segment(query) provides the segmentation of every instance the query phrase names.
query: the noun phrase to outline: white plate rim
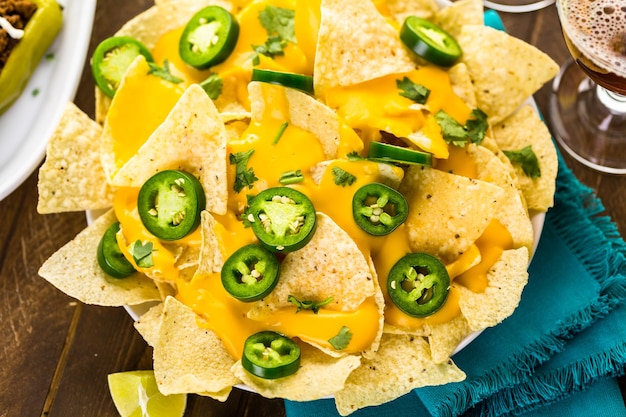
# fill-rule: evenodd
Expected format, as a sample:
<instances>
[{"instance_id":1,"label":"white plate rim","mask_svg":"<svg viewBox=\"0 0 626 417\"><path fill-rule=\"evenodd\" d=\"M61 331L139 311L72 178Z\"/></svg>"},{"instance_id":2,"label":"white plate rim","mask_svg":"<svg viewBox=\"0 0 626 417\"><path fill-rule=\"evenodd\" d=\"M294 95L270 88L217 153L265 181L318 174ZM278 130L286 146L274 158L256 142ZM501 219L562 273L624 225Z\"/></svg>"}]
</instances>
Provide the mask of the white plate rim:
<instances>
[{"instance_id":1,"label":"white plate rim","mask_svg":"<svg viewBox=\"0 0 626 417\"><path fill-rule=\"evenodd\" d=\"M90 40L96 5L96 0L64 0L59 2L63 7L63 25L55 40L49 48L46 54L54 54L52 59L43 58L37 67L20 97L4 114L0 115L0 201L9 195L24 182L43 160L48 142L61 117L65 104L74 98L80 81ZM36 89L39 93L33 94Z\"/></svg>"}]
</instances>

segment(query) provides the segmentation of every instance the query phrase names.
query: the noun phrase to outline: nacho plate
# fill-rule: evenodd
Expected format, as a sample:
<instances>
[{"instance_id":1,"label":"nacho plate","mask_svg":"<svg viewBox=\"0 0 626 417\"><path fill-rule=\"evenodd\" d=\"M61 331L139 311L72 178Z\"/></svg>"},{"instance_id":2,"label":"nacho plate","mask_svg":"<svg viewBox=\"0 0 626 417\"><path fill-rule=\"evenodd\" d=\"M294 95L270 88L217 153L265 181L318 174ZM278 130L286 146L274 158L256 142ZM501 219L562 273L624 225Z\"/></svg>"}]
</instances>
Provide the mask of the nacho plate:
<instances>
[{"instance_id":1,"label":"nacho plate","mask_svg":"<svg viewBox=\"0 0 626 417\"><path fill-rule=\"evenodd\" d=\"M314 71L315 96L267 82L249 81L244 95L228 83L246 72L229 70L232 60L214 68L223 83L220 95L200 88L197 82L204 73L184 72L173 56L162 54L198 3L194 0L182 3L163 1L127 24L120 33L133 34L154 48L155 55L171 58L171 67L155 68L140 56L129 66L112 100L99 96L98 103L101 125L75 114L58 129L40 173L40 212L87 210L92 227L45 263L39 273L60 289L85 302L101 303L118 286L87 258L77 266L65 255L80 246L90 246L104 226L118 220L123 228L115 234L121 252L141 277L150 277L143 294L149 304L133 299L126 303L140 333L154 349L155 376L163 393L190 392L224 400L234 385L265 395L302 401L333 396L341 414L385 402L420 386L458 381L465 377L449 357L484 329L498 324L514 311L527 279L526 269L539 238L544 213L551 201L530 200L523 193L549 193L555 170L550 152L540 152L538 164L544 174L520 184L529 167L517 167L505 153L509 146L551 146L539 124L532 137L519 134L538 118L535 112L514 112L515 119L498 111L499 95L477 95L472 84L513 83L519 96L531 94L537 80L549 77L555 67L544 55L482 25L480 1L465 0L443 10L390 0L384 3L323 1L314 61L306 61L307 50L285 49L286 62L278 57L268 59L266 46L235 48L232 57L266 65L301 65L301 72ZM474 42L476 32L505 45L501 53L516 49L545 60L530 85L520 84L516 72L504 71L486 79L470 54L450 70L431 66L404 50L390 21L409 12L407 7L419 7L426 17L456 33L461 43ZM207 198L198 229L182 241L166 242L145 234L136 214L137 190L154 172L183 169L199 180ZM411 317L389 298L396 288L387 277L403 253L425 252L444 267L454 282L445 289L447 300L422 318ZM280 279L273 290L245 303L232 301L218 277L238 247L260 243L280 255ZM239 358L245 336L272 328L298 339L302 353L299 371L275 381L252 375ZM406 217L383 237L372 238L349 208L358 188L373 185L392 188L407 202ZM371 142L383 142L415 152L431 154L436 168L423 165L399 166L366 156ZM296 190L315 202L316 228L303 243L286 250L282 243L270 244L264 234L279 233L281 226L298 234L310 213L295 207L301 203ZM272 13L281 13L260 0L237 12L245 29L261 23L267 31ZM337 58L335 32L349 39L350 25L338 25L356 14L369 22ZM384 393L378 392L385 375L400 368L394 358L403 351L416 359ZM97 276L91 287L103 293L75 293L77 282L65 270L84 266L83 277ZM80 136L101 136L101 147L94 141L80 141L75 153L56 158L57 149ZM164 43L142 23L156 21L165 28ZM419 103L411 90L419 82L429 93L426 103ZM379 56L377 65L363 68L363 57ZM276 213L295 213L289 222L277 221ZM277 192L278 200L260 200L265 191ZM297 49L286 31L284 46ZM420 282L426 270L412 266ZM94 221L98 209L107 209L107 215ZM278 188L286 172L290 187ZM258 206L265 210L266 218L256 217ZM189 355L179 355L182 340ZM318 381L302 391L303 381ZM367 221L378 223L379 212ZM170 190L183 197L176 184ZM91 163L90 174L80 176ZM274 0L283 6L291 0Z\"/></svg>"}]
</instances>

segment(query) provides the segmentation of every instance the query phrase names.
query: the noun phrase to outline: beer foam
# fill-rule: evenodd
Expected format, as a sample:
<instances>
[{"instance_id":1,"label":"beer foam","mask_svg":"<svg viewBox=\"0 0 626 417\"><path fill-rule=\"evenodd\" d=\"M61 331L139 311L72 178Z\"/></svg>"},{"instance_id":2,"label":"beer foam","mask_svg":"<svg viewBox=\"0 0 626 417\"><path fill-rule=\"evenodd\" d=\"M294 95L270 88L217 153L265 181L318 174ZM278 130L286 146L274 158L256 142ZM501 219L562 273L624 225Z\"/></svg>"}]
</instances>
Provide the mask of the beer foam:
<instances>
[{"instance_id":1,"label":"beer foam","mask_svg":"<svg viewBox=\"0 0 626 417\"><path fill-rule=\"evenodd\" d=\"M561 0L561 6L564 12L561 16L562 20L566 18L562 23L567 35L580 51L597 65L606 70L622 76L626 76L626 4L612 0Z\"/></svg>"}]
</instances>

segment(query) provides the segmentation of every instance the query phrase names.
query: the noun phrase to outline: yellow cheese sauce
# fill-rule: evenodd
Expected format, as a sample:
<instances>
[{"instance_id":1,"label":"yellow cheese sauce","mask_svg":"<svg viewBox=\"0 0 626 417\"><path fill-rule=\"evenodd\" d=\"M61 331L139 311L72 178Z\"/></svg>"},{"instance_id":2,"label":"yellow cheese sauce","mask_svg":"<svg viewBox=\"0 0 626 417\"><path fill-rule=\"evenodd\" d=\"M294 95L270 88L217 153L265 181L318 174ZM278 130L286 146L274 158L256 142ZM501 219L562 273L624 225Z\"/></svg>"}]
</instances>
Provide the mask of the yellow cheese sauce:
<instances>
[{"instance_id":1,"label":"yellow cheese sauce","mask_svg":"<svg viewBox=\"0 0 626 417\"><path fill-rule=\"evenodd\" d=\"M352 197L362 185L387 180L378 163L366 160L349 160L344 156L352 151L361 152L365 146L355 131L367 142L380 139L380 129L404 139L419 131L422 139L408 140L435 155L438 169L474 178L478 169L467 159L463 148L448 147L433 116L438 110L443 110L464 125L472 110L453 92L447 72L435 67L425 66L404 74L396 74L348 87L329 89L321 100L337 111L339 119L339 158L328 162L319 138L305 128L296 126L289 118L288 100L282 87L262 85L265 107L261 116L252 120L244 133L227 141L227 155L253 150L245 167L254 171L257 181L237 193L232 188L236 178L236 165L229 164L227 174L229 187L228 214L214 216L216 223L214 230L224 260L240 247L257 241L250 228L245 228L240 218L248 197L270 187L280 186L279 178L283 172L300 170L305 178L302 182L289 186L307 194L318 212L325 213L350 235L368 260L371 256L386 302L384 314L386 323L405 328L418 328L426 324L444 323L459 315L459 284L477 292L484 291L487 285L486 273L503 251L512 247L511 235L500 223L493 221L480 239L452 264L446 266L452 282L447 301L440 310L428 317L419 319L406 315L389 300L386 290L387 275L392 266L404 255L411 252L406 227L402 225L389 235L378 237L370 236L356 225L352 213ZM340 312L321 309L318 314L308 311L296 312L295 306L252 318L247 315L252 306L230 296L222 286L219 273L196 275L190 282L180 276L170 244L165 244L150 234L142 224L137 211L137 189L119 188L114 201L115 213L122 226L117 238L123 253L139 270L158 280L172 283L177 290L177 298L190 307L201 317L199 324L216 332L234 359L240 357L245 339L257 331L271 329L331 349L329 341L345 325L354 334L344 352L353 353L366 350L378 335L379 311L373 298L368 299L353 312ZM295 32L298 42L288 44L284 55L273 59L261 55L259 67L311 74L315 51L315 36L319 22L319 1L266 0L249 3L237 15L241 32L235 51L225 62L208 70L198 71L185 64L178 56L178 41L182 28L167 33L156 44L153 53L158 64L168 60L174 74L185 79L183 84L177 85L147 74L148 68L127 79L114 98L108 118L115 140L115 154L118 167L126 162L164 119L184 90L182 86L203 81L212 71L221 75L225 83L235 83L241 103L247 103L247 87L252 66L251 46L265 42L265 31L257 16L267 5L296 9ZM396 82L405 76L431 90L424 113L423 107L400 95ZM129 248L136 241L153 243L153 268L139 268L133 260ZM354 176L353 184L336 184L333 168L339 168ZM200 243L199 228L189 237L172 243L198 247ZM399 181L404 174L401 168L391 167L392 174ZM328 165L319 173L321 163Z\"/></svg>"}]
</instances>

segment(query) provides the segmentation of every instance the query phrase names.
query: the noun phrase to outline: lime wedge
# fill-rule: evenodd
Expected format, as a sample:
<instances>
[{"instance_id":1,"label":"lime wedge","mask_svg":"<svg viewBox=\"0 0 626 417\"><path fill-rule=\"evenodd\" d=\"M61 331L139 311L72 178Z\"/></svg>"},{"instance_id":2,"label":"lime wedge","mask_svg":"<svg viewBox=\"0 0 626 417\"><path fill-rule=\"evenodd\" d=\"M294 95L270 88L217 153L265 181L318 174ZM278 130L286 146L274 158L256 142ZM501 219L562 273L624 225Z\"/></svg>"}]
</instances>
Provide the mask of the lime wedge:
<instances>
[{"instance_id":1,"label":"lime wedge","mask_svg":"<svg viewBox=\"0 0 626 417\"><path fill-rule=\"evenodd\" d=\"M153 371L147 370L145 371L132 371L116 373L108 375L108 382L111 395L115 405L118 411L122 417L182 417L184 413L186 405L186 394L177 394L166 396L160 393L157 386Z\"/></svg>"}]
</instances>

